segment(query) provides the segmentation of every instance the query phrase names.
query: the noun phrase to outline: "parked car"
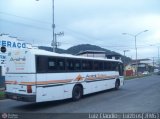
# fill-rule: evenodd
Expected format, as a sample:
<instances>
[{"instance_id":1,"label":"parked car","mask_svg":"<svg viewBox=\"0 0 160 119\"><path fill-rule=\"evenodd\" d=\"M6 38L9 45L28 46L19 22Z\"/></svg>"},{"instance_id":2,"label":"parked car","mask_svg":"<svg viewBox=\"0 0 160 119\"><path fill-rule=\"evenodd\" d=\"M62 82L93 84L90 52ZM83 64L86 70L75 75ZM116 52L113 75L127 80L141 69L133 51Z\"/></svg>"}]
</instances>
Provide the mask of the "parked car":
<instances>
[{"instance_id":1,"label":"parked car","mask_svg":"<svg viewBox=\"0 0 160 119\"><path fill-rule=\"evenodd\" d=\"M144 71L142 74L146 75L150 73L148 71Z\"/></svg>"},{"instance_id":2,"label":"parked car","mask_svg":"<svg viewBox=\"0 0 160 119\"><path fill-rule=\"evenodd\" d=\"M154 73L158 73L160 71L158 69L154 69Z\"/></svg>"},{"instance_id":3,"label":"parked car","mask_svg":"<svg viewBox=\"0 0 160 119\"><path fill-rule=\"evenodd\" d=\"M160 69L154 69L154 74L160 75Z\"/></svg>"}]
</instances>

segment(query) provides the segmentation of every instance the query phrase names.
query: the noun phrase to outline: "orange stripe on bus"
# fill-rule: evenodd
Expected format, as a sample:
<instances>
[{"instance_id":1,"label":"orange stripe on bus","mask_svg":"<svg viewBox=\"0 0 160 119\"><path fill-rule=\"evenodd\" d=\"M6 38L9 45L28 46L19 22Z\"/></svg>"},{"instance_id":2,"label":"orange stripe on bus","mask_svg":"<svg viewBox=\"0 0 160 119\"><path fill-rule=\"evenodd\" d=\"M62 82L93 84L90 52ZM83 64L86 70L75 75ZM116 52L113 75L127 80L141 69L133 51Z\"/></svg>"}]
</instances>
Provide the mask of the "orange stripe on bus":
<instances>
[{"instance_id":1,"label":"orange stripe on bus","mask_svg":"<svg viewBox=\"0 0 160 119\"><path fill-rule=\"evenodd\" d=\"M118 75L114 75L112 76L103 76L91 77L87 77L86 80L90 80L103 79L116 78L120 77Z\"/></svg>"},{"instance_id":2,"label":"orange stripe on bus","mask_svg":"<svg viewBox=\"0 0 160 119\"><path fill-rule=\"evenodd\" d=\"M5 84L15 84L19 83L15 80L16 81L5 81Z\"/></svg>"},{"instance_id":3,"label":"orange stripe on bus","mask_svg":"<svg viewBox=\"0 0 160 119\"><path fill-rule=\"evenodd\" d=\"M53 80L45 81L31 82L22 82L18 83L16 80L12 81L5 81L6 84L14 84L29 85L37 85L35 84L42 85L46 84L59 83L67 83L73 81L73 80L74 79L65 79L63 80ZM96 77L87 77L86 80L93 80L100 79L104 79L109 78L107 79L112 78L116 78L120 77L117 75L109 76L105 75L107 76L103 75L102 76L100 75ZM76 80L75 78L74 81L75 80L79 81L83 79L85 77L77 76Z\"/></svg>"},{"instance_id":4,"label":"orange stripe on bus","mask_svg":"<svg viewBox=\"0 0 160 119\"><path fill-rule=\"evenodd\" d=\"M33 85L38 84L39 85L46 84L59 83L67 83L72 81L72 79L67 79L65 80L55 80L45 81L31 82L22 82L19 84L29 85Z\"/></svg>"},{"instance_id":5,"label":"orange stripe on bus","mask_svg":"<svg viewBox=\"0 0 160 119\"><path fill-rule=\"evenodd\" d=\"M17 81L5 81L6 84L21 84L24 85L22 84L27 85L31 85L40 84L38 85L42 84L46 84L57 83L67 83L72 81L74 79L68 79L64 80L55 80L45 81L31 82L22 82L18 83Z\"/></svg>"}]
</instances>

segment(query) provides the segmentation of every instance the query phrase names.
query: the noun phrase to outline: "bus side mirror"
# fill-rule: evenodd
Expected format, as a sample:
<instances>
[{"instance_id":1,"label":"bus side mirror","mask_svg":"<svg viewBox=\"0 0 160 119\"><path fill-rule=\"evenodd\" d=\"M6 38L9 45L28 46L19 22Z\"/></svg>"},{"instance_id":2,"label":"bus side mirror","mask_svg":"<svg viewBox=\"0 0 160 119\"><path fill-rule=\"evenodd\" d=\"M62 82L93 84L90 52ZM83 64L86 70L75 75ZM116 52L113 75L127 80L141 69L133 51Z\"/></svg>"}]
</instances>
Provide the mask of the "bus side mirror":
<instances>
[{"instance_id":1,"label":"bus side mirror","mask_svg":"<svg viewBox=\"0 0 160 119\"><path fill-rule=\"evenodd\" d=\"M0 49L2 53L5 53L6 51L6 47L2 46Z\"/></svg>"}]
</instances>

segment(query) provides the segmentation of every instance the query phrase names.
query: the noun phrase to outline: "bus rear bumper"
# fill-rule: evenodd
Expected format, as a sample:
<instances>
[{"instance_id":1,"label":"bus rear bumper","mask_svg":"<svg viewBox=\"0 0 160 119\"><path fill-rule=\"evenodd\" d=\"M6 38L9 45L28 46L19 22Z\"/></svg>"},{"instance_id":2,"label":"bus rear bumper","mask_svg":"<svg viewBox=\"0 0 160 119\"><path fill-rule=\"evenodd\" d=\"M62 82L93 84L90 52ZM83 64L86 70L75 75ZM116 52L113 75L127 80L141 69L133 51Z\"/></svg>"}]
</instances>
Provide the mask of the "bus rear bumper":
<instances>
[{"instance_id":1,"label":"bus rear bumper","mask_svg":"<svg viewBox=\"0 0 160 119\"><path fill-rule=\"evenodd\" d=\"M36 95L31 95L19 94L15 93L5 92L7 98L10 99L21 101L28 102L36 102Z\"/></svg>"}]
</instances>

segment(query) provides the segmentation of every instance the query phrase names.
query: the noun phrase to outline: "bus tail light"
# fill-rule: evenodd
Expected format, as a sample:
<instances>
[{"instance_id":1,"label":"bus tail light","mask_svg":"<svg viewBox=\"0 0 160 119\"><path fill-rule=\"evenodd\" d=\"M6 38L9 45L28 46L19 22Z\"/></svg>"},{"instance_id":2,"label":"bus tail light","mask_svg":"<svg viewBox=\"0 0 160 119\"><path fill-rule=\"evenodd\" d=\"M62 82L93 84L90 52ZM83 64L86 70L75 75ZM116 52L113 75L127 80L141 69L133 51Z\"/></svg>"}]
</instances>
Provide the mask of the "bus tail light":
<instances>
[{"instance_id":1,"label":"bus tail light","mask_svg":"<svg viewBox=\"0 0 160 119\"><path fill-rule=\"evenodd\" d=\"M27 85L27 93L32 93L32 86L31 85Z\"/></svg>"}]
</instances>

